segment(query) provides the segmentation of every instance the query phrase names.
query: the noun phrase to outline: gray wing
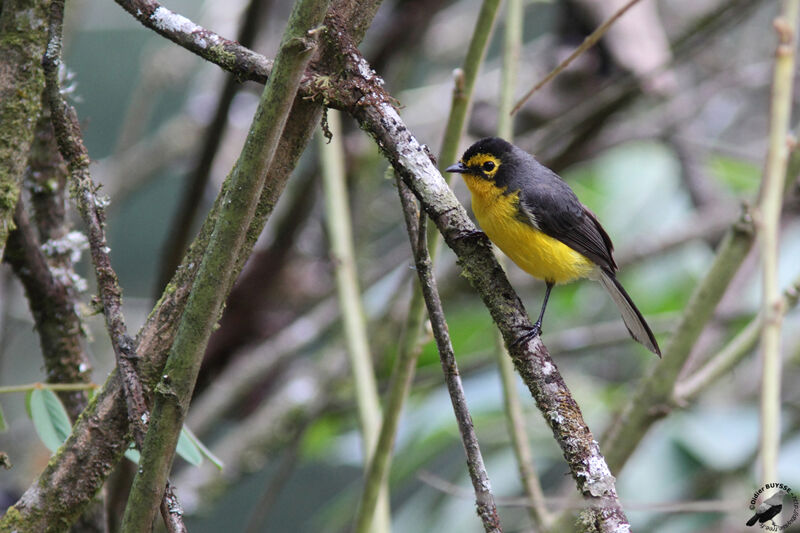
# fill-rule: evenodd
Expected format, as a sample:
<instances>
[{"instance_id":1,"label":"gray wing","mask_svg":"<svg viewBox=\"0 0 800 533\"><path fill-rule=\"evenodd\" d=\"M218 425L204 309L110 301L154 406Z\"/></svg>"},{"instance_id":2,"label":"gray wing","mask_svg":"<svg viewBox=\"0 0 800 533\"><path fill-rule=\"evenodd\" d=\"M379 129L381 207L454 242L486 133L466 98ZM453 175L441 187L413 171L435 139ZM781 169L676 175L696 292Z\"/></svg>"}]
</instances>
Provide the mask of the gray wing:
<instances>
[{"instance_id":1,"label":"gray wing","mask_svg":"<svg viewBox=\"0 0 800 533\"><path fill-rule=\"evenodd\" d=\"M533 189L529 194L520 189L520 220L537 228L548 236L556 239L585 256L601 267L613 272L618 268L612 256L613 245L609 236L602 227L594 214L580 202L569 186L557 175L537 162L538 167Z\"/></svg>"}]
</instances>

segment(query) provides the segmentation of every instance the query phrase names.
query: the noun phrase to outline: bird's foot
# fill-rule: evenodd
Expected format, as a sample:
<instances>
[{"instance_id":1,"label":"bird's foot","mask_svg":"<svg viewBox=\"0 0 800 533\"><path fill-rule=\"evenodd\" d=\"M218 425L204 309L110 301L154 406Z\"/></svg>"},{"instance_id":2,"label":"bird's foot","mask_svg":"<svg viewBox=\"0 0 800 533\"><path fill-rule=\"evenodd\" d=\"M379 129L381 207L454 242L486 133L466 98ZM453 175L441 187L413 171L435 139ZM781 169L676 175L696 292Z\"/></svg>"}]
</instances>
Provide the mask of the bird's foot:
<instances>
[{"instance_id":1,"label":"bird's foot","mask_svg":"<svg viewBox=\"0 0 800 533\"><path fill-rule=\"evenodd\" d=\"M541 321L537 321L529 330L512 343L511 347L515 347L523 344L536 337L541 335Z\"/></svg>"}]
</instances>

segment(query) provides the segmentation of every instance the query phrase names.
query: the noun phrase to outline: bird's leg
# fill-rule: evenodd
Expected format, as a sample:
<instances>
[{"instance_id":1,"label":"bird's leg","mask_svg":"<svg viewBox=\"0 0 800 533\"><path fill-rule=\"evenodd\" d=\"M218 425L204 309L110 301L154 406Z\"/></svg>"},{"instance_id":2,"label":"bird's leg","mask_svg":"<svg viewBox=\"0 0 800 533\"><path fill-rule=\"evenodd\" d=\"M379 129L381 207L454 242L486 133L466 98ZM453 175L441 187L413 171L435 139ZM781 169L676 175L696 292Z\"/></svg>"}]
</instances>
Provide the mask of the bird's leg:
<instances>
[{"instance_id":1,"label":"bird's leg","mask_svg":"<svg viewBox=\"0 0 800 533\"><path fill-rule=\"evenodd\" d=\"M534 325L534 329L536 329L541 332L542 323L546 308L550 295L552 289L554 285L554 282L548 281L546 283L546 291L543 303L540 312L539 316L537 320Z\"/></svg>"},{"instance_id":2,"label":"bird's leg","mask_svg":"<svg viewBox=\"0 0 800 533\"><path fill-rule=\"evenodd\" d=\"M541 308L539 316L537 320L529 331L516 340L511 346L515 346L523 343L541 334L542 321L544 315L551 291L554 285L554 282L546 281L546 291L542 307Z\"/></svg>"}]
</instances>

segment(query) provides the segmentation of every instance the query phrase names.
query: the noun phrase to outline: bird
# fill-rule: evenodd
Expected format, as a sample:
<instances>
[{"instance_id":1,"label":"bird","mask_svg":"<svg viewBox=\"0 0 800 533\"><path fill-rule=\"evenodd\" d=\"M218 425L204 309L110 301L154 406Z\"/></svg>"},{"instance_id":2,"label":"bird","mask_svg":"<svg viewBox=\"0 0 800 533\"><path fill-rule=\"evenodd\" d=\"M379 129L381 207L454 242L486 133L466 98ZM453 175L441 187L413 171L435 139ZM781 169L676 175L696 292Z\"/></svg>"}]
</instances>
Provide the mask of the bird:
<instances>
[{"instance_id":1,"label":"bird","mask_svg":"<svg viewBox=\"0 0 800 533\"><path fill-rule=\"evenodd\" d=\"M524 150L499 137L488 137L479 140L469 147L458 162L446 168L446 172L460 174L471 194L472 210L482 230L494 244L520 268L534 277L546 281L546 291L539 316L532 330L514 343L541 335L542 321L553 286L582 278L595 279L601 283L617 306L632 338L660 357L661 352L653 332L616 276L617 266L614 260L612 241L592 211L582 204L574 192L563 179Z\"/></svg>"},{"instance_id":2,"label":"bird","mask_svg":"<svg viewBox=\"0 0 800 533\"><path fill-rule=\"evenodd\" d=\"M756 509L754 516L749 519L746 524L748 526L752 526L756 524L756 522L765 523L770 520L771 520L781 512L783 499L788 493L782 489L779 489L776 493L761 502Z\"/></svg>"}]
</instances>

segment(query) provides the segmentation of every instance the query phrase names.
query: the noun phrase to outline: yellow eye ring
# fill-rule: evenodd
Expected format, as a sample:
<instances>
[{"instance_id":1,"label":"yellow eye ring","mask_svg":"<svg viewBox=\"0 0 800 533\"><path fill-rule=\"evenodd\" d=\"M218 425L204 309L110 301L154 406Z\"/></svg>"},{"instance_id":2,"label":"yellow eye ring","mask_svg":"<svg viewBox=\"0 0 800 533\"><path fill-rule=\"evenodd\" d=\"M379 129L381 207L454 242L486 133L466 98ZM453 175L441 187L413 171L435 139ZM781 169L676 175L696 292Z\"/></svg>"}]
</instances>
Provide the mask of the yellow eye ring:
<instances>
[{"instance_id":1,"label":"yellow eye ring","mask_svg":"<svg viewBox=\"0 0 800 533\"><path fill-rule=\"evenodd\" d=\"M494 170L495 168L495 163L492 161L487 161L483 163L482 168L485 172L490 172Z\"/></svg>"}]
</instances>

